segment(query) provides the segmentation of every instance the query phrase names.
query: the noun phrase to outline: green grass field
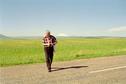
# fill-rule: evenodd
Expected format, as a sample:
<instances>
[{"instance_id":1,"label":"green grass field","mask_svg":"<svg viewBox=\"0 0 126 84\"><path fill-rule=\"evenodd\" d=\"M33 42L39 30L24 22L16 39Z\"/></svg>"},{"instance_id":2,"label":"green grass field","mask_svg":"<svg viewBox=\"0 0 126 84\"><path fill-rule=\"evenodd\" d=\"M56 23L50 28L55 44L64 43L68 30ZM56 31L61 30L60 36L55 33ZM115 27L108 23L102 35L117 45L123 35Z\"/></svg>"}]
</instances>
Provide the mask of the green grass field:
<instances>
[{"instance_id":1,"label":"green grass field","mask_svg":"<svg viewBox=\"0 0 126 84\"><path fill-rule=\"evenodd\" d=\"M78 59L87 58L101 57L106 56L122 55L126 55L126 38L59 38L58 41L58 45L57 43L56 50L54 60L55 61L65 61ZM44 61L45 55L44 57L42 42L41 44L41 39L3 39L5 40L0 40L0 66L6 66L22 64L40 63L43 63Z\"/></svg>"}]
</instances>

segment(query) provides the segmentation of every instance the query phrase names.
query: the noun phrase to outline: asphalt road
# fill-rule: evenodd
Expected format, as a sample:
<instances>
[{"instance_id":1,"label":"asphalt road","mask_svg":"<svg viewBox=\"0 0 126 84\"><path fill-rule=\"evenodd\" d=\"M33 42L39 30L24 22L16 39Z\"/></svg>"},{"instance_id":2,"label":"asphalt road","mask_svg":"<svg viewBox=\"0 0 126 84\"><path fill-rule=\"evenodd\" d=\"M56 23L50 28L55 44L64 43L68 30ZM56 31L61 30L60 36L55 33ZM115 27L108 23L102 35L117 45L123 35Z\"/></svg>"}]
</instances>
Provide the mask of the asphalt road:
<instances>
[{"instance_id":1,"label":"asphalt road","mask_svg":"<svg viewBox=\"0 0 126 84\"><path fill-rule=\"evenodd\" d=\"M71 61L63 62L57 62L53 63L53 71L49 73L48 71L47 73L47 68L46 68L45 64L39 64L21 65L6 67L4 67L0 68L0 84L126 84L126 56L115 56L113 57L107 57L88 59L84 59Z\"/></svg>"}]
</instances>

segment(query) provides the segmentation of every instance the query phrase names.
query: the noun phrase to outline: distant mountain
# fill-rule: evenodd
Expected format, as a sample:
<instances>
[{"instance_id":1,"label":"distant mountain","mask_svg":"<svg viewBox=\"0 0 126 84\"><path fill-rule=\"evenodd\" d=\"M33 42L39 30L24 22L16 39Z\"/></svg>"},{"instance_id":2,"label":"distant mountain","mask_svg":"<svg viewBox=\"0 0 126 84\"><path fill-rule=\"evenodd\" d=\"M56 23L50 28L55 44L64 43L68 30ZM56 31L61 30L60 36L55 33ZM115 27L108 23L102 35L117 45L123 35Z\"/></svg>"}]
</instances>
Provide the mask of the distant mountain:
<instances>
[{"instance_id":1,"label":"distant mountain","mask_svg":"<svg viewBox=\"0 0 126 84\"><path fill-rule=\"evenodd\" d=\"M56 37L63 38L61 37L66 38L126 38L126 37L116 36L58 36Z\"/></svg>"},{"instance_id":2,"label":"distant mountain","mask_svg":"<svg viewBox=\"0 0 126 84\"><path fill-rule=\"evenodd\" d=\"M0 34L0 39L5 39L10 38L4 35Z\"/></svg>"}]
</instances>

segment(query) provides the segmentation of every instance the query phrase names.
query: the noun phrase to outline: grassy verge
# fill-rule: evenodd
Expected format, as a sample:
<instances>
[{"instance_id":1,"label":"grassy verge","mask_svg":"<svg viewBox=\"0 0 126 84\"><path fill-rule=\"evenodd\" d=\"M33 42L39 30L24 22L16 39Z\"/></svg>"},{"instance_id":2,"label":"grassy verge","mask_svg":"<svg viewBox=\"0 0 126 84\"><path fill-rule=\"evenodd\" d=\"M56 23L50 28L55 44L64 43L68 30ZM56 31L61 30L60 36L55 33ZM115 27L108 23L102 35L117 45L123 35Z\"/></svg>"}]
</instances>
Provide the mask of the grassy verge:
<instances>
[{"instance_id":1,"label":"grassy verge","mask_svg":"<svg viewBox=\"0 0 126 84\"><path fill-rule=\"evenodd\" d=\"M126 38L59 38L58 41L58 45L57 43L56 50L54 60L55 61L66 61L78 59L90 58L99 57L107 56L122 55L126 55ZM41 41L41 39L32 39L34 40L28 39L6 39L4 40L0 40L0 67L5 66L15 65L24 64L39 63L43 63L44 61L44 56L43 47Z\"/></svg>"}]
</instances>

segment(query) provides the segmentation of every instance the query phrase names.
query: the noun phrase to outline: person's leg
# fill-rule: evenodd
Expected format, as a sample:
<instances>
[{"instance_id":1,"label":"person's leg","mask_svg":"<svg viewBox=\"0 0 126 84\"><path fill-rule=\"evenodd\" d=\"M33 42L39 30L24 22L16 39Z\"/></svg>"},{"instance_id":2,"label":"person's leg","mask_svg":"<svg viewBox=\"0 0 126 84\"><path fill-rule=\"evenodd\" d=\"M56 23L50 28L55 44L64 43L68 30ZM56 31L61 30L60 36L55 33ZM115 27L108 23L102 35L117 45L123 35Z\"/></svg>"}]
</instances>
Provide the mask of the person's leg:
<instances>
[{"instance_id":1,"label":"person's leg","mask_svg":"<svg viewBox=\"0 0 126 84\"><path fill-rule=\"evenodd\" d=\"M53 60L53 55L54 49L52 46L50 49L50 53L51 65Z\"/></svg>"},{"instance_id":2,"label":"person's leg","mask_svg":"<svg viewBox=\"0 0 126 84\"><path fill-rule=\"evenodd\" d=\"M50 59L49 48L47 47L44 48L46 60L46 64L49 72L51 71L51 64Z\"/></svg>"},{"instance_id":3,"label":"person's leg","mask_svg":"<svg viewBox=\"0 0 126 84\"><path fill-rule=\"evenodd\" d=\"M48 61L49 67L48 65L49 69L48 67L49 72L51 72L51 68L52 60L52 55L51 57L52 53L51 55L52 50L51 47L48 47Z\"/></svg>"},{"instance_id":4,"label":"person's leg","mask_svg":"<svg viewBox=\"0 0 126 84\"><path fill-rule=\"evenodd\" d=\"M51 69L51 66L53 58L53 47L49 47L49 55L50 67Z\"/></svg>"}]
</instances>

